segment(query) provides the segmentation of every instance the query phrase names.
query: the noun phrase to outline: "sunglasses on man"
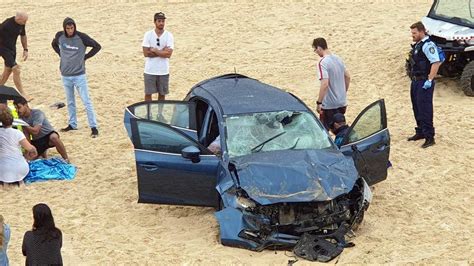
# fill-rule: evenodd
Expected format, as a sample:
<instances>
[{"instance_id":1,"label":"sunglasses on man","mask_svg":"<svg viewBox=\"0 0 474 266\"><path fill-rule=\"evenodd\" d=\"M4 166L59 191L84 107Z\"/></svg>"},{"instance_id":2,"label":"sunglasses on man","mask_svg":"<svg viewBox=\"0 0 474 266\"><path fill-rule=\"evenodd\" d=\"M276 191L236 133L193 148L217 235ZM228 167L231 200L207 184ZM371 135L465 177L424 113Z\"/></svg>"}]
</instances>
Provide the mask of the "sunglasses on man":
<instances>
[{"instance_id":1,"label":"sunglasses on man","mask_svg":"<svg viewBox=\"0 0 474 266\"><path fill-rule=\"evenodd\" d=\"M157 40L157 46L160 46L160 39L159 38L155 39Z\"/></svg>"}]
</instances>

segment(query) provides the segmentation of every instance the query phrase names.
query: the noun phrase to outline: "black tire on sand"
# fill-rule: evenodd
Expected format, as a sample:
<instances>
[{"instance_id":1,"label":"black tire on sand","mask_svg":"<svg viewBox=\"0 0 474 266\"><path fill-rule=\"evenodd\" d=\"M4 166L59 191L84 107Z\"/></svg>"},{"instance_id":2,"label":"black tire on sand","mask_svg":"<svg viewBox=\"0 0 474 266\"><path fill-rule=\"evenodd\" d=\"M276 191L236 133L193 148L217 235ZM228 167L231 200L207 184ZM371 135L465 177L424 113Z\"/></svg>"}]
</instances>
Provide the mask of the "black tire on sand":
<instances>
[{"instance_id":1,"label":"black tire on sand","mask_svg":"<svg viewBox=\"0 0 474 266\"><path fill-rule=\"evenodd\" d=\"M466 96L474 96L474 61L471 61L465 66L460 79L461 87Z\"/></svg>"}]
</instances>

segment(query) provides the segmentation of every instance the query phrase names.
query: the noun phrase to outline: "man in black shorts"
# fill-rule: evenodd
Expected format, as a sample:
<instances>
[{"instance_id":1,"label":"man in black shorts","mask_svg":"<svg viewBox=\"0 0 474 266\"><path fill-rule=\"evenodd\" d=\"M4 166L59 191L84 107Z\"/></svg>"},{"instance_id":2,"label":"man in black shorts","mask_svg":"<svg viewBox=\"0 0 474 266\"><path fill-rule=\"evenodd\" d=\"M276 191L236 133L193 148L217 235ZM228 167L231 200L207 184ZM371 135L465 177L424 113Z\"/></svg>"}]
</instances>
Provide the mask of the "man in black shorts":
<instances>
[{"instance_id":1,"label":"man in black shorts","mask_svg":"<svg viewBox=\"0 0 474 266\"><path fill-rule=\"evenodd\" d=\"M18 91L26 98L25 90L24 92L20 76L20 67L16 61L16 44L18 36L20 36L21 43L23 47L23 58L25 61L28 57L27 37L26 36L25 25L28 19L28 15L24 12L17 12L16 16L8 18L4 22L0 24L0 56L3 58L5 66L0 81L0 85L4 85L7 81L11 73L13 73L13 81Z\"/></svg>"},{"instance_id":2,"label":"man in black shorts","mask_svg":"<svg viewBox=\"0 0 474 266\"><path fill-rule=\"evenodd\" d=\"M30 109L27 102L24 98L14 100L15 109L16 108L20 118L30 125L29 127L24 127L23 130L28 140L30 139L30 134L32 137L31 144L36 148L39 156L46 158L47 156L46 150L50 148L55 147L58 152L66 162L70 163L69 162L68 156L64 145L60 139L59 135L54 129L49 122L42 111L38 109Z\"/></svg>"}]
</instances>

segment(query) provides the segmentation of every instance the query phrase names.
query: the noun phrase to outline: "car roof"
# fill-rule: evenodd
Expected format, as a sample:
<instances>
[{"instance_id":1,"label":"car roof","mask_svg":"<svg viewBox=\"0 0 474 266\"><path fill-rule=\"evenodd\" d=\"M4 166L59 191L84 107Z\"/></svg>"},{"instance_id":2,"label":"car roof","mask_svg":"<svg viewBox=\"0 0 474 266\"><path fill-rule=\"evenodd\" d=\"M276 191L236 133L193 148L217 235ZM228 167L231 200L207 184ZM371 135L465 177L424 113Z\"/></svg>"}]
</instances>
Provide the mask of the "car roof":
<instances>
[{"instance_id":1,"label":"car roof","mask_svg":"<svg viewBox=\"0 0 474 266\"><path fill-rule=\"evenodd\" d=\"M191 90L189 96L199 96L208 100L212 106L219 106L223 115L229 115L253 113L279 111L283 110L298 111L304 111L308 110L304 103L291 94L273 86L261 82L243 75L237 74L225 74L227 75L218 76L201 82L195 85Z\"/></svg>"}]
</instances>

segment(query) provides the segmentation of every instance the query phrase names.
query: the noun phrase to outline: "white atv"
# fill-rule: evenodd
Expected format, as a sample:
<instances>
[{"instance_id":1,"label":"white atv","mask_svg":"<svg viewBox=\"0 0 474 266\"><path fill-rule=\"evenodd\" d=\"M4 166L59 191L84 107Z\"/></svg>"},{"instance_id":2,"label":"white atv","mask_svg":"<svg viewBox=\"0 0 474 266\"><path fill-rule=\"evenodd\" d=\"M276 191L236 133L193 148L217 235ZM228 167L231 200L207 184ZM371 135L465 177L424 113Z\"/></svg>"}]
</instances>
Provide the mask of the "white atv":
<instances>
[{"instance_id":1,"label":"white atv","mask_svg":"<svg viewBox=\"0 0 474 266\"><path fill-rule=\"evenodd\" d=\"M431 40L433 41L444 51L446 58L440 67L438 74L447 77L460 77L460 81L462 89L467 96L474 96L474 1L470 0L435 0L427 16L421 20L424 25ZM406 63L408 76L410 75L411 63L410 65L410 54Z\"/></svg>"}]
</instances>

